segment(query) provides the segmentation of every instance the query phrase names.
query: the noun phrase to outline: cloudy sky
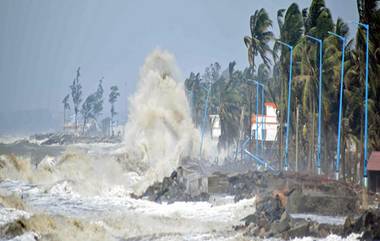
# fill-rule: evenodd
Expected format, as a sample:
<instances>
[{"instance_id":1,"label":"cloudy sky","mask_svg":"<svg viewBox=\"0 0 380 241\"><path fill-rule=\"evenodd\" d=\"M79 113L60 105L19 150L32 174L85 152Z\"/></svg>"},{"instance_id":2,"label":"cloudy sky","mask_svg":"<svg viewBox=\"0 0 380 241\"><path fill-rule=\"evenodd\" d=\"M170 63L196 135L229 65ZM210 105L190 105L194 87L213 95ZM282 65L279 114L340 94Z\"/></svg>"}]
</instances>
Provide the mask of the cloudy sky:
<instances>
[{"instance_id":1,"label":"cloudy sky","mask_svg":"<svg viewBox=\"0 0 380 241\"><path fill-rule=\"evenodd\" d=\"M266 8L274 22L274 32L279 32L276 23L276 13L278 9L287 7L294 1L286 0L187 0L113 0L109 1L91 0L17 0L0 0L0 112L23 110L46 109L53 111L61 111L62 107L61 100L68 91L77 67L82 66L82 81L85 95L95 90L98 81L103 75L106 92L111 85L118 84L122 95L118 107L120 112L125 112L127 96L133 93L135 89L139 70L147 54L157 47L167 49L175 55L184 77L191 71L203 71L206 66L218 60L224 68L229 61L236 60L239 68L247 66L247 56L243 36L249 33L249 16L258 8ZM358 19L355 0L326 0L327 6L331 9L334 19L339 16L348 21ZM301 8L308 7L311 1L297 0Z\"/></svg>"}]
</instances>

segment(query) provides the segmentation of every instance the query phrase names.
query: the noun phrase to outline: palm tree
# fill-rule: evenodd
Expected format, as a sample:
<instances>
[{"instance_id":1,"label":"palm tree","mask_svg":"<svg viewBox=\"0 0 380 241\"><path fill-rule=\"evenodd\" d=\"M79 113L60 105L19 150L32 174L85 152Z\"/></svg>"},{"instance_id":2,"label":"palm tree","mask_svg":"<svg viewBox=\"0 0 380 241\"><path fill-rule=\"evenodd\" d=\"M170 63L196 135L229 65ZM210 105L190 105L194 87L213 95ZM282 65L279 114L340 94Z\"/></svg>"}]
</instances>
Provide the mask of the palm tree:
<instances>
[{"instance_id":1,"label":"palm tree","mask_svg":"<svg viewBox=\"0 0 380 241\"><path fill-rule=\"evenodd\" d=\"M255 65L255 57L259 55L262 59L263 63L269 67L271 63L270 59L268 56L272 51L268 43L274 38L273 32L268 29L272 26L272 22L267 13L265 9L261 9L255 11L254 15L251 15L250 20L250 28L251 36L245 36L244 39L245 44L248 49L248 61L250 65L254 71Z\"/></svg>"},{"instance_id":2,"label":"palm tree","mask_svg":"<svg viewBox=\"0 0 380 241\"><path fill-rule=\"evenodd\" d=\"M188 95L189 101L191 104L191 112L193 121L195 125L196 126L200 126L199 125L202 121L202 113L204 106L205 92L202 86L201 80L200 73L196 74L192 72L190 75L190 77L185 80L185 87L187 91Z\"/></svg>"},{"instance_id":3,"label":"palm tree","mask_svg":"<svg viewBox=\"0 0 380 241\"><path fill-rule=\"evenodd\" d=\"M263 63L269 68L270 68L271 61L268 55L272 54L272 50L269 45L269 43L274 37L274 33L268 29L272 26L272 21L264 8L260 9L261 10L256 10L254 14L250 16L250 28L251 36L244 36L244 42L248 50L248 61L252 71L251 76L253 77L256 65L255 62L255 57L259 55ZM249 125L248 136L251 136L251 131L252 101L252 94L250 94L249 105Z\"/></svg>"},{"instance_id":4,"label":"palm tree","mask_svg":"<svg viewBox=\"0 0 380 241\"><path fill-rule=\"evenodd\" d=\"M67 94L62 101L62 102L64 105L64 119L63 117L64 121L63 119L64 128L65 130L66 120L66 114L67 110L70 110L70 106L68 102L70 96L71 95Z\"/></svg>"},{"instance_id":5,"label":"palm tree","mask_svg":"<svg viewBox=\"0 0 380 241\"><path fill-rule=\"evenodd\" d=\"M274 79L279 86L280 91L280 95L276 103L278 107L279 119L280 126L279 127L279 142L278 155L281 160L282 155L283 139L283 133L285 112L287 91L286 87L288 83L288 68L282 68L282 66L289 66L289 53L286 49L282 49L280 44L276 42L273 48L273 57L275 61L274 72ZM301 13L297 4L292 3L287 10L281 9L277 12L277 19L280 31L280 36L278 40L280 40L293 46L297 44L301 37L303 32L303 17Z\"/></svg>"}]
</instances>

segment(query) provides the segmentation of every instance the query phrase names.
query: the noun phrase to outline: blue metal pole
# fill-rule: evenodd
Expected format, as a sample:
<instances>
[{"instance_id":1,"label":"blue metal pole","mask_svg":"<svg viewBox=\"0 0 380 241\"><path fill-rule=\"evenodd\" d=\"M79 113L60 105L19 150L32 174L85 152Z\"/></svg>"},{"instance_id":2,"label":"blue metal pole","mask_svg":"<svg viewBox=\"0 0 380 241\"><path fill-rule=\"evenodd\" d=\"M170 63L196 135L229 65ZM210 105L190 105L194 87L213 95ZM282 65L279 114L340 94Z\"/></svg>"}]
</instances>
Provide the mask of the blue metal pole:
<instances>
[{"instance_id":1,"label":"blue metal pole","mask_svg":"<svg viewBox=\"0 0 380 241\"><path fill-rule=\"evenodd\" d=\"M261 125L261 131L262 145L262 149L261 153L263 156L264 152L264 144L265 140L264 133L264 97L265 99L264 94L264 88L262 85L262 96L261 94L262 100L262 107L261 105L262 109L261 114L262 114Z\"/></svg>"},{"instance_id":2,"label":"blue metal pole","mask_svg":"<svg viewBox=\"0 0 380 241\"><path fill-rule=\"evenodd\" d=\"M209 95L211 90L211 81L209 87L207 90L206 100L205 102L204 113L202 126L201 131L201 140L200 149L199 158L203 157L202 156L202 150L204 138L205 131L207 118L208 108Z\"/></svg>"},{"instance_id":3,"label":"blue metal pole","mask_svg":"<svg viewBox=\"0 0 380 241\"><path fill-rule=\"evenodd\" d=\"M288 167L288 148L289 138L290 120L290 114L291 94L292 78L292 74L293 56L293 48L290 48L290 60L289 75L288 94L288 107L287 118L287 122L286 141L286 152L285 167L285 171L287 171Z\"/></svg>"},{"instance_id":4,"label":"blue metal pole","mask_svg":"<svg viewBox=\"0 0 380 241\"><path fill-rule=\"evenodd\" d=\"M317 157L316 162L317 172L319 176L321 173L320 157L321 155L321 126L322 106L322 75L323 61L322 63L323 55L323 41L320 39L307 35L305 36L316 41L319 43L319 87L318 106L318 130L317 149Z\"/></svg>"},{"instance_id":5,"label":"blue metal pole","mask_svg":"<svg viewBox=\"0 0 380 241\"><path fill-rule=\"evenodd\" d=\"M368 186L367 171L368 151L367 153L368 147L368 90L369 64L369 25L367 24L359 23L359 25L365 28L366 32L366 60L365 65L366 63L365 82L365 113L364 134L364 156L363 179L364 187L367 188Z\"/></svg>"},{"instance_id":6,"label":"blue metal pole","mask_svg":"<svg viewBox=\"0 0 380 241\"><path fill-rule=\"evenodd\" d=\"M338 127L338 132L337 149L336 168L336 172L335 177L338 181L339 177L340 159L340 151L341 131L342 111L343 91L344 71L344 62L345 48L345 44L346 40L345 37L335 34L337 33L327 32L337 37L341 40L342 44L342 50L341 65L341 69L340 88L339 107Z\"/></svg>"},{"instance_id":7,"label":"blue metal pole","mask_svg":"<svg viewBox=\"0 0 380 241\"><path fill-rule=\"evenodd\" d=\"M354 23L362 27L366 30L366 58L365 65L366 63L365 76L365 113L364 134L364 148L363 179L363 183L365 188L369 187L368 186L367 170L368 152L367 153L368 145L368 91L369 63L369 25L367 24L362 23L353 21L353 23Z\"/></svg>"},{"instance_id":8,"label":"blue metal pole","mask_svg":"<svg viewBox=\"0 0 380 241\"><path fill-rule=\"evenodd\" d=\"M259 89L259 83L256 82L256 129L255 133L256 143L256 155L258 152L258 105L259 107L258 102L258 98L259 92L258 87Z\"/></svg>"},{"instance_id":9,"label":"blue metal pole","mask_svg":"<svg viewBox=\"0 0 380 241\"><path fill-rule=\"evenodd\" d=\"M322 72L323 64L322 60L323 56L323 43L321 40L320 45L319 64L319 91L318 110L318 139L317 143L318 147L317 156L317 172L319 176L321 173L321 165L320 161L321 153L321 126L322 106L322 76L323 76Z\"/></svg>"},{"instance_id":10,"label":"blue metal pole","mask_svg":"<svg viewBox=\"0 0 380 241\"><path fill-rule=\"evenodd\" d=\"M365 24L366 33L366 64L365 85L365 112L364 141L364 185L367 189L368 186L367 175L367 162L368 154L367 150L368 146L368 81L369 69L368 71L369 65L369 25Z\"/></svg>"},{"instance_id":11,"label":"blue metal pole","mask_svg":"<svg viewBox=\"0 0 380 241\"><path fill-rule=\"evenodd\" d=\"M290 111L291 95L292 75L293 55L293 47L283 42L279 41L276 41L279 43L289 48L290 52L290 60L289 71L288 90L288 100L287 113L286 136L285 151L284 170L287 171L288 169L288 148L289 138L290 118Z\"/></svg>"}]
</instances>

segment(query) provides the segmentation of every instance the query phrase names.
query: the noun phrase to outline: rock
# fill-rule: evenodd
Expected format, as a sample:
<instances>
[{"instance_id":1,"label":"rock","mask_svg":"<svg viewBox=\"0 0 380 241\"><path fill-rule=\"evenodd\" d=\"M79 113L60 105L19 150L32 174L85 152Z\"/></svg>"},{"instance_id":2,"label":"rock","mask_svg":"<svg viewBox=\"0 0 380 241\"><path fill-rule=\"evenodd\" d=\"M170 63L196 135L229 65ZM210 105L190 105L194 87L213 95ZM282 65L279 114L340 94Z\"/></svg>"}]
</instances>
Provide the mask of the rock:
<instances>
[{"instance_id":1,"label":"rock","mask_svg":"<svg viewBox=\"0 0 380 241\"><path fill-rule=\"evenodd\" d=\"M343 233L346 237L347 236L352 233L361 233L363 234L361 238L361 240L380 240L380 209L375 209L377 210L367 210L355 220L351 217L348 217L345 222L344 227Z\"/></svg>"},{"instance_id":2,"label":"rock","mask_svg":"<svg viewBox=\"0 0 380 241\"><path fill-rule=\"evenodd\" d=\"M246 226L247 226L253 223L257 223L258 219L257 221L257 215L255 214L251 214L247 216L240 221L244 221Z\"/></svg>"},{"instance_id":3,"label":"rock","mask_svg":"<svg viewBox=\"0 0 380 241\"><path fill-rule=\"evenodd\" d=\"M310 235L317 237L324 238L331 234L335 234L341 236L342 234L342 229L343 229L341 225L322 224L314 223L311 225L310 226Z\"/></svg>"},{"instance_id":4,"label":"rock","mask_svg":"<svg viewBox=\"0 0 380 241\"><path fill-rule=\"evenodd\" d=\"M287 232L288 237L293 238L299 238L307 236L309 236L310 231L309 230L309 222L305 221L302 222L297 224L293 227Z\"/></svg>"},{"instance_id":5,"label":"rock","mask_svg":"<svg viewBox=\"0 0 380 241\"><path fill-rule=\"evenodd\" d=\"M245 222L245 226L248 227L245 235L258 237L278 237L282 233L289 229L292 222L292 218L289 215L285 210L278 195L274 196L266 196L258 200L256 204L256 212L241 220Z\"/></svg>"},{"instance_id":6,"label":"rock","mask_svg":"<svg viewBox=\"0 0 380 241\"><path fill-rule=\"evenodd\" d=\"M26 230L26 227L23 220L16 220L16 221L9 223L5 225L0 228L0 233L2 237L11 238L22 235Z\"/></svg>"},{"instance_id":7,"label":"rock","mask_svg":"<svg viewBox=\"0 0 380 241\"><path fill-rule=\"evenodd\" d=\"M287 212L285 211L284 211L281 216L280 220L274 221L271 225L270 229L270 233L274 234L278 234L282 233L286 231L290 228L290 223L291 219Z\"/></svg>"},{"instance_id":8,"label":"rock","mask_svg":"<svg viewBox=\"0 0 380 241\"><path fill-rule=\"evenodd\" d=\"M357 202L358 199L356 194L352 194L348 190L345 194L344 191L337 191L336 193L332 193L330 185L319 184L318 189L320 190L306 190L298 186L292 187L295 189L288 195L287 210L292 213L313 213L321 215L336 216L341 216L353 214L357 213L359 206Z\"/></svg>"},{"instance_id":9,"label":"rock","mask_svg":"<svg viewBox=\"0 0 380 241\"><path fill-rule=\"evenodd\" d=\"M162 182L157 182L147 188L147 189L140 198L145 198L151 201L154 201L159 203L164 202L172 203L176 201L208 201L210 197L208 193L202 192L198 195L192 197L188 192L187 194L187 189L185 183L181 182L182 178L179 178L177 171L173 171L170 177L164 177Z\"/></svg>"}]
</instances>

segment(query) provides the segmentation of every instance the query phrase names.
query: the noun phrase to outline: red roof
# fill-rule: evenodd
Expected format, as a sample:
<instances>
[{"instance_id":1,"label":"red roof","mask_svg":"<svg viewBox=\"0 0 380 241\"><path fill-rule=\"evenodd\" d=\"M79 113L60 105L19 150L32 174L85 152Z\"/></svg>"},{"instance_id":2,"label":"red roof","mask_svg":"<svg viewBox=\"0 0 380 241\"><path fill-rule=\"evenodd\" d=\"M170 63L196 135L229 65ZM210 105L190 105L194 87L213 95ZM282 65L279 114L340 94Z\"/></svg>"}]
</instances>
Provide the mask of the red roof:
<instances>
[{"instance_id":1,"label":"red roof","mask_svg":"<svg viewBox=\"0 0 380 241\"><path fill-rule=\"evenodd\" d=\"M368 164L367 169L370 171L380 171L380 151L374 152L376 151L372 152L368 161Z\"/></svg>"}]
</instances>

